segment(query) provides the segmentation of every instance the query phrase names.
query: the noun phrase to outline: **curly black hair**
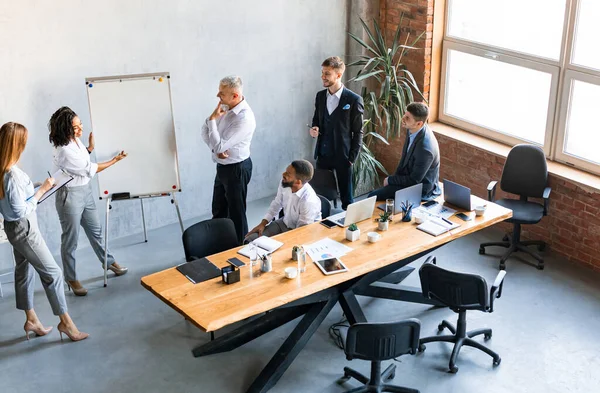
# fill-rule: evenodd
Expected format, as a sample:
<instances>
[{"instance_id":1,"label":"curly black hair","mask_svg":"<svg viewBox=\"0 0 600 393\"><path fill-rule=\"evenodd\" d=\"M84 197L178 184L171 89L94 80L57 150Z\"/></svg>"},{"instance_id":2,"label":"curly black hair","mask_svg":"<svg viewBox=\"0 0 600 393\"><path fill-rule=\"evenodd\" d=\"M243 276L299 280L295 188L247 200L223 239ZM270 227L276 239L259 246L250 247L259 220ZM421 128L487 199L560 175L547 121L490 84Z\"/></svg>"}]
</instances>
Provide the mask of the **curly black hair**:
<instances>
[{"instance_id":1,"label":"curly black hair","mask_svg":"<svg viewBox=\"0 0 600 393\"><path fill-rule=\"evenodd\" d=\"M63 106L52 115L48 123L48 127L50 132L49 137L49 141L56 147L68 145L74 137L74 131L72 123L73 118L77 117L76 113L68 107Z\"/></svg>"}]
</instances>

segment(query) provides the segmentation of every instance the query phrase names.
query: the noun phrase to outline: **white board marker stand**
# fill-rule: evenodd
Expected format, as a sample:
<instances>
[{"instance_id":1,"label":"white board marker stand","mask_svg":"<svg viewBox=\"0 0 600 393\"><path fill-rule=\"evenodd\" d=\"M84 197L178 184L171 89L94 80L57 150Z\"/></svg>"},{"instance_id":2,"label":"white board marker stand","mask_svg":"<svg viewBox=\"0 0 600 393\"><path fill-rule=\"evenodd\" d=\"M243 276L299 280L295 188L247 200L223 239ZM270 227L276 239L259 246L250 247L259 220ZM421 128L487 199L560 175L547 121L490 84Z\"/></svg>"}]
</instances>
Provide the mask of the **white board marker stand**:
<instances>
[{"instance_id":1,"label":"white board marker stand","mask_svg":"<svg viewBox=\"0 0 600 393\"><path fill-rule=\"evenodd\" d=\"M147 242L147 235L143 199L148 198L171 196L171 203L175 206L182 233L183 225L175 192L181 192L170 88L170 76L168 72L159 73L86 78L86 86L92 126L96 141L96 157L98 161L108 161L122 150L129 154L127 158L97 175L98 187L101 200L106 199L104 275L104 286L107 286L107 263L109 212L113 201L132 199L139 199L140 203L144 236L144 241Z\"/></svg>"}]
</instances>

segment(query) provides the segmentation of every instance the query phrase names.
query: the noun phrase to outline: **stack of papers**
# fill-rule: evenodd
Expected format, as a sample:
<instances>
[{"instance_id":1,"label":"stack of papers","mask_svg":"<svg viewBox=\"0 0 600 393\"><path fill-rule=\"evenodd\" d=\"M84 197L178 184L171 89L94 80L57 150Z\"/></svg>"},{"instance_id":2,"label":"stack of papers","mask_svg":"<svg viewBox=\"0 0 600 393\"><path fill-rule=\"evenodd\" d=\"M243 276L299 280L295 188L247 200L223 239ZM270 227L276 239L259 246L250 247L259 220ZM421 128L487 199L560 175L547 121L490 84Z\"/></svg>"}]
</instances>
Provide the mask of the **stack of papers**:
<instances>
[{"instance_id":1,"label":"stack of papers","mask_svg":"<svg viewBox=\"0 0 600 393\"><path fill-rule=\"evenodd\" d=\"M429 207L425 207L422 205L417 208L413 210L413 215L416 211L418 214L423 214L427 216L439 217L448 218L452 216L457 211L444 205L437 203Z\"/></svg>"},{"instance_id":2,"label":"stack of papers","mask_svg":"<svg viewBox=\"0 0 600 393\"><path fill-rule=\"evenodd\" d=\"M437 236L441 234L449 231L460 226L459 224L453 223L449 223L445 221L440 218L432 217L418 226L416 228L434 236Z\"/></svg>"},{"instance_id":3,"label":"stack of papers","mask_svg":"<svg viewBox=\"0 0 600 393\"><path fill-rule=\"evenodd\" d=\"M281 247L283 244L282 242L272 239L266 236L262 236L251 242L255 247L256 256L252 250L252 246L249 244L244 247L237 252L242 255L255 260L257 256L261 257L267 254L270 254Z\"/></svg>"},{"instance_id":4,"label":"stack of papers","mask_svg":"<svg viewBox=\"0 0 600 393\"><path fill-rule=\"evenodd\" d=\"M308 245L304 245L303 247L305 251L310 257L314 261L322 260L332 258L338 258L344 255L353 250L353 249L341 243L336 241L329 238L325 238L314 243Z\"/></svg>"}]
</instances>

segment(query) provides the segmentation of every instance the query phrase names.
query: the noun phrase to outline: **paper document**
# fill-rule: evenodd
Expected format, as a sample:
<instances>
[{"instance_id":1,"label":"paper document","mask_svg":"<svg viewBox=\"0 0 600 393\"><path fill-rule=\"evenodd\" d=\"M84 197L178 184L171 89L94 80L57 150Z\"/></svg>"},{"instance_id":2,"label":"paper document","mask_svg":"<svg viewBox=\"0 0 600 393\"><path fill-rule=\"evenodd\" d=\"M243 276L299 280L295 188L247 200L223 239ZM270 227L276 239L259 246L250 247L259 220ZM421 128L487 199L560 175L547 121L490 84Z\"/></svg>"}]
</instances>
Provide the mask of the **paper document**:
<instances>
[{"instance_id":1,"label":"paper document","mask_svg":"<svg viewBox=\"0 0 600 393\"><path fill-rule=\"evenodd\" d=\"M456 210L448 207L438 203L429 207L425 207L422 205L412 211L420 213L418 214L423 214L427 216L439 217L448 218L452 216L456 211Z\"/></svg>"},{"instance_id":2,"label":"paper document","mask_svg":"<svg viewBox=\"0 0 600 393\"><path fill-rule=\"evenodd\" d=\"M266 236L262 236L251 242L255 249L256 255L252 255L252 246L249 244L244 247L237 252L242 255L252 259L253 256L255 260L257 256L264 256L265 254L269 254L280 248L283 244L282 242L272 239Z\"/></svg>"},{"instance_id":3,"label":"paper document","mask_svg":"<svg viewBox=\"0 0 600 393\"><path fill-rule=\"evenodd\" d=\"M55 186L50 189L50 190L43 194L41 198L39 199L38 204L42 202L48 198L56 192L56 191L64 186L72 180L73 180L73 177L67 174L60 169L51 176L55 179ZM34 194L40 188L38 187L34 188Z\"/></svg>"},{"instance_id":4,"label":"paper document","mask_svg":"<svg viewBox=\"0 0 600 393\"><path fill-rule=\"evenodd\" d=\"M449 223L445 221L440 218L435 217L431 217L421 224L417 226L417 229L421 230L425 232L434 236L437 236L441 234L449 231L460 226L459 224L453 223Z\"/></svg>"},{"instance_id":5,"label":"paper document","mask_svg":"<svg viewBox=\"0 0 600 393\"><path fill-rule=\"evenodd\" d=\"M305 251L310 257L314 261L332 258L337 258L342 256L353 250L352 248L348 247L341 243L336 241L329 238L325 238L313 243L308 245L304 245L303 247Z\"/></svg>"}]
</instances>

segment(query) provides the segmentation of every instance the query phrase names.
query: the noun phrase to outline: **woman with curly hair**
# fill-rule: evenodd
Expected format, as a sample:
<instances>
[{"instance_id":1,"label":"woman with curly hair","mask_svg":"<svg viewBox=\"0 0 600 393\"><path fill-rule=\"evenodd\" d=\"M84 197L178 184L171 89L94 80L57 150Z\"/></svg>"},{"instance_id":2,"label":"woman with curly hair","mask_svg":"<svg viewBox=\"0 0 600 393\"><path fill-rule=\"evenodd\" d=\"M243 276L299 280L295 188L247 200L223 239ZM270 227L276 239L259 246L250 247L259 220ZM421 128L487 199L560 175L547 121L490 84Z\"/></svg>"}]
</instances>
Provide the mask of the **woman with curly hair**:
<instances>
[{"instance_id":1,"label":"woman with curly hair","mask_svg":"<svg viewBox=\"0 0 600 393\"><path fill-rule=\"evenodd\" d=\"M62 273L40 233L35 210L42 195L53 187L55 182L53 178L47 178L36 192L28 175L16 166L26 145L28 134L27 129L21 124L10 122L0 127L0 212L4 218L5 230L9 241L12 245L15 259L15 268L14 275L16 302L17 309L25 310L26 318L24 328L28 341L30 331L39 336L47 335L53 327L44 327L35 312L33 306L34 284L34 269L38 273L54 314L61 318L57 328L61 335L66 334L72 341L79 341L87 338L88 334L79 331L67 312L67 306L64 293Z\"/></svg>"},{"instance_id":2,"label":"woman with curly hair","mask_svg":"<svg viewBox=\"0 0 600 393\"><path fill-rule=\"evenodd\" d=\"M80 140L83 130L81 121L75 112L67 107L61 107L52 116L48 125L50 133L49 140L55 146L54 157L54 166L75 178L56 193L56 207L62 228L61 243L61 255L65 277L69 286L77 296L85 296L88 292L77 279L75 253L77 246L80 225L82 226L95 253L102 264L104 263L105 244L103 244L102 229L98 215L90 181L96 173L100 172L113 165L126 157L126 153L122 151L109 161L100 163L92 163L89 156L94 148L94 138L91 132L89 136L89 144L87 149ZM112 254L108 252L108 269L112 271L118 276L125 274L128 269L119 265L115 260Z\"/></svg>"}]
</instances>

